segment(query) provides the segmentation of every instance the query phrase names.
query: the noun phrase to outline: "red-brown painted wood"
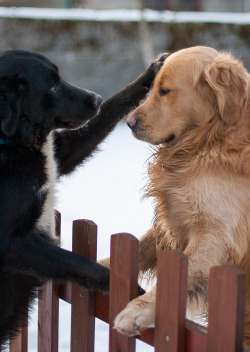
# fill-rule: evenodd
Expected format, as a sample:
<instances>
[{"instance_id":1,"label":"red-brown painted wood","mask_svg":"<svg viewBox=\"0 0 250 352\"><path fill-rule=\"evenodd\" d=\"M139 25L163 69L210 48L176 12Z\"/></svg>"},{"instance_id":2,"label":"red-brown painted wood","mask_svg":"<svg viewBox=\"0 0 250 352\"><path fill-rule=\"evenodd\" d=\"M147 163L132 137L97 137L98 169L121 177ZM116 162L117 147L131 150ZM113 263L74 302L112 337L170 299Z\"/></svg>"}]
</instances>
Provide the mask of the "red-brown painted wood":
<instances>
[{"instance_id":1,"label":"red-brown painted wood","mask_svg":"<svg viewBox=\"0 0 250 352\"><path fill-rule=\"evenodd\" d=\"M58 352L59 348L59 292L59 288L58 284L53 282L52 289L52 322L51 341L51 351L54 352Z\"/></svg>"},{"instance_id":2,"label":"red-brown painted wood","mask_svg":"<svg viewBox=\"0 0 250 352\"><path fill-rule=\"evenodd\" d=\"M97 293L96 291L96 317L101 320L107 323L109 323L109 296L108 294L104 294L98 291Z\"/></svg>"},{"instance_id":3,"label":"red-brown painted wood","mask_svg":"<svg viewBox=\"0 0 250 352\"><path fill-rule=\"evenodd\" d=\"M148 329L142 332L138 339L156 347L156 351L215 352L222 352L243 351L244 306L245 299L246 279L245 274L235 268L227 267L217 267L211 269L209 296L209 321L208 332L204 327L185 319L186 292L187 278L187 258L182 254L171 251L159 254L158 265L158 280L156 318L156 329ZM115 316L125 307L129 300L137 296L137 280L138 268L137 264L138 250L138 240L132 236L127 234L112 235L111 246L111 264L110 295L104 295L98 291L95 295L78 286L74 286L69 282L62 284L55 284L48 282L44 289L43 299L39 299L39 313L38 352L58 352L58 315L59 297L72 305L72 351L94 351L94 322L95 316L110 324L110 352L135 352L135 340L119 334L112 328ZM74 224L74 236L73 251L95 258L96 254L96 225L90 221L77 220ZM24 328L18 336L10 342L10 352L27 352L27 328ZM57 213L56 232L60 233L60 214Z\"/></svg>"},{"instance_id":4,"label":"red-brown painted wood","mask_svg":"<svg viewBox=\"0 0 250 352\"><path fill-rule=\"evenodd\" d=\"M62 283L58 285L59 287L59 298L70 304L71 304L72 294L72 283L68 281L69 282Z\"/></svg>"},{"instance_id":5,"label":"red-brown painted wood","mask_svg":"<svg viewBox=\"0 0 250 352\"><path fill-rule=\"evenodd\" d=\"M158 255L157 264L157 283L155 331L155 352L174 352L172 351L183 352L185 348L185 331L186 319L185 321L186 309L187 283L187 267L188 261L186 256L179 252L171 250L160 251Z\"/></svg>"},{"instance_id":6,"label":"red-brown painted wood","mask_svg":"<svg viewBox=\"0 0 250 352\"><path fill-rule=\"evenodd\" d=\"M38 352L52 352L52 302L53 282L49 280L46 285L41 288L39 293L38 316Z\"/></svg>"},{"instance_id":7,"label":"red-brown painted wood","mask_svg":"<svg viewBox=\"0 0 250 352\"><path fill-rule=\"evenodd\" d=\"M135 352L135 340L119 333L113 329L113 323L116 316L127 304L129 301L137 296L138 288L137 284L138 270L138 241L134 236L127 234L119 234L111 236L111 258L110 281L110 295L109 316L110 326L109 333L110 331L109 352Z\"/></svg>"},{"instance_id":8,"label":"red-brown painted wood","mask_svg":"<svg viewBox=\"0 0 250 352\"><path fill-rule=\"evenodd\" d=\"M53 283L52 288L52 329L51 348L52 352L58 352L59 336L59 286L57 283ZM55 211L56 221L56 226L55 231L58 238L60 238L61 234L61 215L59 211Z\"/></svg>"},{"instance_id":9,"label":"red-brown painted wood","mask_svg":"<svg viewBox=\"0 0 250 352\"><path fill-rule=\"evenodd\" d=\"M207 348L207 331L205 327L188 320L186 320L186 331L185 348L185 352L206 352Z\"/></svg>"},{"instance_id":10,"label":"red-brown painted wood","mask_svg":"<svg viewBox=\"0 0 250 352\"><path fill-rule=\"evenodd\" d=\"M151 328L148 329L140 332L142 333L136 337L138 340L142 340L141 341L146 343L152 346L154 346L154 335L155 329Z\"/></svg>"},{"instance_id":11,"label":"red-brown painted wood","mask_svg":"<svg viewBox=\"0 0 250 352\"><path fill-rule=\"evenodd\" d=\"M243 351L244 314L246 281L246 275L241 271L231 267L223 266L219 267L213 267L210 272L209 289L209 305L208 328L208 352L239 352Z\"/></svg>"},{"instance_id":12,"label":"red-brown painted wood","mask_svg":"<svg viewBox=\"0 0 250 352\"><path fill-rule=\"evenodd\" d=\"M48 281L40 290L39 298L38 303L38 352L58 352L58 337L59 315L59 300L58 296L59 290L59 286L51 281ZM60 237L61 223L61 214L57 211L55 212L56 220L56 226L55 230L58 237Z\"/></svg>"},{"instance_id":13,"label":"red-brown painted wood","mask_svg":"<svg viewBox=\"0 0 250 352\"><path fill-rule=\"evenodd\" d=\"M95 321L95 293L88 290L78 285L72 285L71 312L71 352L76 352L83 351L90 352L94 351ZM92 221L84 220L78 220L73 222L73 251L89 257L94 260L96 260L97 232L97 226Z\"/></svg>"},{"instance_id":14,"label":"red-brown painted wood","mask_svg":"<svg viewBox=\"0 0 250 352\"><path fill-rule=\"evenodd\" d=\"M28 328L26 327L24 327L16 337L10 341L10 349L9 347L10 352L27 352L28 350Z\"/></svg>"}]
</instances>

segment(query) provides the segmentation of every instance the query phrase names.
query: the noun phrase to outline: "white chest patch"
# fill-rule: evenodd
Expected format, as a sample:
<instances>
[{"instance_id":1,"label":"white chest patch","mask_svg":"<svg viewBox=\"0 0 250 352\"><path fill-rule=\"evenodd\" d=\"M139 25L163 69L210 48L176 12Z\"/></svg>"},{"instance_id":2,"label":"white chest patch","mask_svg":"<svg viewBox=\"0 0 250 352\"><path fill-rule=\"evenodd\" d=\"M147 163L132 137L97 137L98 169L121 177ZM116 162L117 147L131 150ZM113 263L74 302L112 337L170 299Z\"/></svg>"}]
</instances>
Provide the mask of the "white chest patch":
<instances>
[{"instance_id":1,"label":"white chest patch","mask_svg":"<svg viewBox=\"0 0 250 352\"><path fill-rule=\"evenodd\" d=\"M41 196L45 192L47 192L46 200L43 209L42 213L40 217L37 222L36 227L41 230L45 230L52 238L56 238L55 235L55 215L54 211L55 199L55 185L57 178L57 172L56 163L54 158L53 141L53 135L52 133L48 136L47 141L42 148L42 152L46 159L46 165L47 181L40 190Z\"/></svg>"}]
</instances>

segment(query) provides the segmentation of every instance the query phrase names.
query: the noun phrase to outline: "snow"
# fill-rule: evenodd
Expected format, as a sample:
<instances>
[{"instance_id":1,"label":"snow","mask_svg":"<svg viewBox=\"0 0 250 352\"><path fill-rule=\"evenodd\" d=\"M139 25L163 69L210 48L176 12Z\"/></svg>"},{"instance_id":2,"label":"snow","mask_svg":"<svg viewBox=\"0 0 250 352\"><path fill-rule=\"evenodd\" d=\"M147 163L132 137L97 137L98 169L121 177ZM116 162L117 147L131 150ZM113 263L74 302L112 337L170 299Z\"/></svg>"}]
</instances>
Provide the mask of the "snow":
<instances>
[{"instance_id":1,"label":"snow","mask_svg":"<svg viewBox=\"0 0 250 352\"><path fill-rule=\"evenodd\" d=\"M102 151L95 154L93 158L71 176L64 179L59 185L57 195L57 209L62 213L62 247L72 250L71 237L72 221L76 219L88 219L94 221L98 226L98 258L103 258L109 256L110 250L110 236L116 233L125 232L130 233L139 238L152 226L153 210L151 199L140 200L144 193L142 189L145 185L146 181L147 161L152 153L151 149L147 144L135 139L125 124L119 124L116 129L101 146ZM70 305L62 301L60 303L59 336L59 352L66 352L70 351ZM108 352L109 329L107 324L96 319L95 352ZM37 352L37 313L35 310L29 325L29 352ZM137 341L137 352L148 352L153 351L153 347Z\"/></svg>"},{"instance_id":2,"label":"snow","mask_svg":"<svg viewBox=\"0 0 250 352\"><path fill-rule=\"evenodd\" d=\"M135 9L133 10L122 9L106 10L78 9L55 9L20 7L0 7L0 18L12 18L35 19L58 20L70 20L93 21L106 21L139 22L143 19L149 22L178 23L218 23L243 24L250 24L250 13L246 13L196 12L182 12L162 11L158 11L147 9L143 11Z\"/></svg>"}]
</instances>

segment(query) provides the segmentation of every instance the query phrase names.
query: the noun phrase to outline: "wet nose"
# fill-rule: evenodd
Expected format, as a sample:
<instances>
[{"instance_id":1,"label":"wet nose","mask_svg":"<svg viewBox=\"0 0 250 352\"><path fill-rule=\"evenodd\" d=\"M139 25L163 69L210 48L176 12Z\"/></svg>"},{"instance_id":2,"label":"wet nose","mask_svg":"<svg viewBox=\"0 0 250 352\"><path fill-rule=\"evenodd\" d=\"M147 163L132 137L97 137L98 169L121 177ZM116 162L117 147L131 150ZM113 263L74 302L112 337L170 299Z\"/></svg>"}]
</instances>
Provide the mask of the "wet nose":
<instances>
[{"instance_id":1,"label":"wet nose","mask_svg":"<svg viewBox=\"0 0 250 352\"><path fill-rule=\"evenodd\" d=\"M87 94L85 98L84 103L88 105L90 107L94 107L92 108L98 109L100 106L102 101L102 97L99 95L93 92L87 91Z\"/></svg>"},{"instance_id":2,"label":"wet nose","mask_svg":"<svg viewBox=\"0 0 250 352\"><path fill-rule=\"evenodd\" d=\"M136 115L134 114L132 114L128 116L126 120L126 122L129 128L133 129L136 125L138 120L137 119Z\"/></svg>"},{"instance_id":3,"label":"wet nose","mask_svg":"<svg viewBox=\"0 0 250 352\"><path fill-rule=\"evenodd\" d=\"M102 102L102 97L99 95L95 94L93 97L93 103L96 108L99 108Z\"/></svg>"},{"instance_id":4,"label":"wet nose","mask_svg":"<svg viewBox=\"0 0 250 352\"><path fill-rule=\"evenodd\" d=\"M100 106L102 102L102 98L99 94L97 97L97 105Z\"/></svg>"}]
</instances>

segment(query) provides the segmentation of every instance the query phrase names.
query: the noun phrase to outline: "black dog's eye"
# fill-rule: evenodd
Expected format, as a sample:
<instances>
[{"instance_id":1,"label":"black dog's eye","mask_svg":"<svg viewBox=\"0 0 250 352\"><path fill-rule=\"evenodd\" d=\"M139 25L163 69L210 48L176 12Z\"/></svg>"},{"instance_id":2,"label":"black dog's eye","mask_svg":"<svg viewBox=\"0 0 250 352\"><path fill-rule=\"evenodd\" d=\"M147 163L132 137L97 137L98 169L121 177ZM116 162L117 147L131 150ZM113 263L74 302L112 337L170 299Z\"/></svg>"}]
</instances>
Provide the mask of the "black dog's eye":
<instances>
[{"instance_id":1,"label":"black dog's eye","mask_svg":"<svg viewBox=\"0 0 250 352\"><path fill-rule=\"evenodd\" d=\"M59 88L59 84L58 83L56 84L53 86L52 86L50 90L53 92L56 92Z\"/></svg>"},{"instance_id":2,"label":"black dog's eye","mask_svg":"<svg viewBox=\"0 0 250 352\"><path fill-rule=\"evenodd\" d=\"M160 88L159 90L159 94L162 96L164 96L170 93L170 89L164 89Z\"/></svg>"}]
</instances>

